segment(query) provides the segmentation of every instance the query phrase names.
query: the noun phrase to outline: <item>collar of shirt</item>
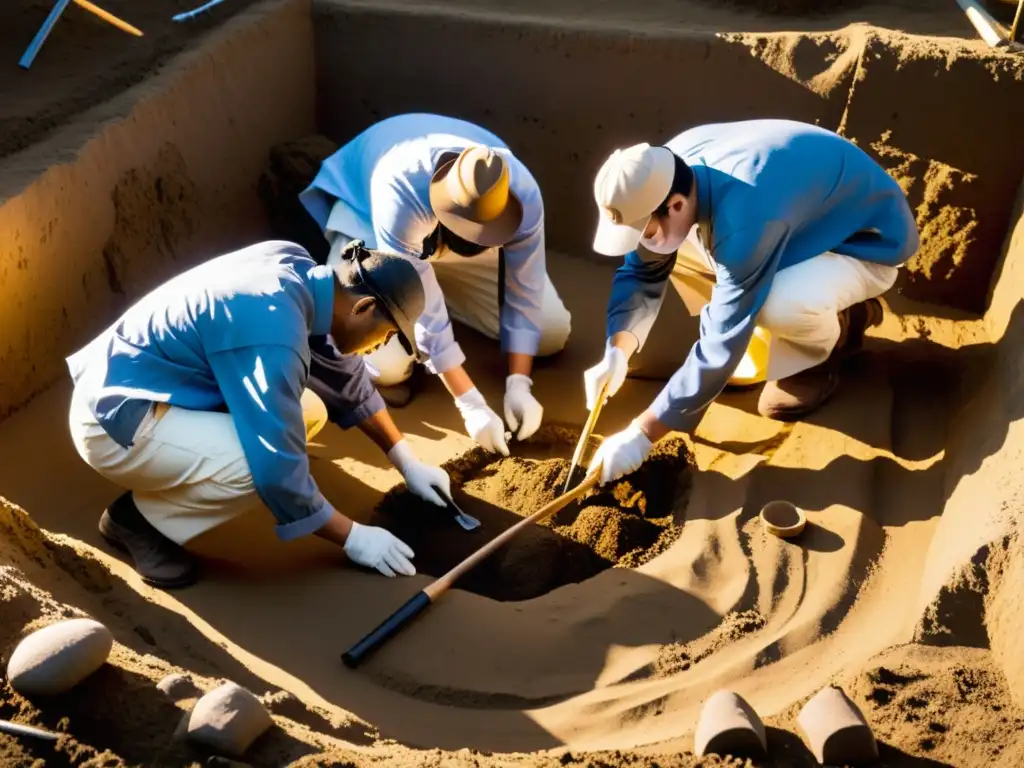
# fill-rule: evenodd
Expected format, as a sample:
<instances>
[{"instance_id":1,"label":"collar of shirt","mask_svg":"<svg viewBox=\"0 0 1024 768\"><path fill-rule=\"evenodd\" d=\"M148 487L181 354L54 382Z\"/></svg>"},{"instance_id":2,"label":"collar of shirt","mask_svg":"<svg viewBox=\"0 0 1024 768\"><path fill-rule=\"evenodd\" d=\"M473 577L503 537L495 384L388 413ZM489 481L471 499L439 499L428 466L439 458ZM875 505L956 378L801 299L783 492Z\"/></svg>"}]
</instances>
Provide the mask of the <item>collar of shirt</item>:
<instances>
[{"instance_id":1,"label":"collar of shirt","mask_svg":"<svg viewBox=\"0 0 1024 768\"><path fill-rule=\"evenodd\" d=\"M333 317L334 301L334 288L335 275L332 267L324 265L318 265L309 270L308 277L314 304L314 314L311 335L316 336L325 336L330 334Z\"/></svg>"}]
</instances>

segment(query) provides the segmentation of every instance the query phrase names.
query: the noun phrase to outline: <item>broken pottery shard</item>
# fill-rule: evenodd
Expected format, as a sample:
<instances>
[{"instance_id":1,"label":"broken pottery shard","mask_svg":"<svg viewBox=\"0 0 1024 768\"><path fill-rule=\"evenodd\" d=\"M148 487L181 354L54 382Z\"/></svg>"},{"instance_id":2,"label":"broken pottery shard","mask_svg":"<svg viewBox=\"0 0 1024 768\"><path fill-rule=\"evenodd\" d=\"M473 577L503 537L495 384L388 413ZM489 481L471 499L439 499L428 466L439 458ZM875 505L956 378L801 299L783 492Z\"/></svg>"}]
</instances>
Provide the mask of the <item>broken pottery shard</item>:
<instances>
[{"instance_id":1,"label":"broken pottery shard","mask_svg":"<svg viewBox=\"0 0 1024 768\"><path fill-rule=\"evenodd\" d=\"M102 624L91 619L77 618L57 622L32 633L22 640L11 655L7 668L7 674L11 687L25 696L58 694L69 690L100 668L106 661L112 648L113 638L109 630Z\"/></svg>"},{"instance_id":2,"label":"broken pottery shard","mask_svg":"<svg viewBox=\"0 0 1024 768\"><path fill-rule=\"evenodd\" d=\"M798 714L798 724L811 751L819 763L830 765L850 765L876 761L879 755L876 741L873 732L857 705L839 688L827 687L811 698Z\"/></svg>"},{"instance_id":3,"label":"broken pottery shard","mask_svg":"<svg viewBox=\"0 0 1024 768\"><path fill-rule=\"evenodd\" d=\"M704 703L695 733L695 753L701 756L712 754L748 757L762 757L767 755L767 740L764 724L751 706L739 694L723 690L715 693Z\"/></svg>"},{"instance_id":4,"label":"broken pottery shard","mask_svg":"<svg viewBox=\"0 0 1024 768\"><path fill-rule=\"evenodd\" d=\"M181 674L173 673L160 680L156 685L157 689L175 701L196 697L201 694L201 690L197 687L193 681L186 676Z\"/></svg>"},{"instance_id":5,"label":"broken pottery shard","mask_svg":"<svg viewBox=\"0 0 1024 768\"><path fill-rule=\"evenodd\" d=\"M273 725L272 718L257 697L247 690L231 682L227 682L199 699L187 717L186 736L190 741L206 747L215 752L236 757L240 757L262 733Z\"/></svg>"}]
</instances>

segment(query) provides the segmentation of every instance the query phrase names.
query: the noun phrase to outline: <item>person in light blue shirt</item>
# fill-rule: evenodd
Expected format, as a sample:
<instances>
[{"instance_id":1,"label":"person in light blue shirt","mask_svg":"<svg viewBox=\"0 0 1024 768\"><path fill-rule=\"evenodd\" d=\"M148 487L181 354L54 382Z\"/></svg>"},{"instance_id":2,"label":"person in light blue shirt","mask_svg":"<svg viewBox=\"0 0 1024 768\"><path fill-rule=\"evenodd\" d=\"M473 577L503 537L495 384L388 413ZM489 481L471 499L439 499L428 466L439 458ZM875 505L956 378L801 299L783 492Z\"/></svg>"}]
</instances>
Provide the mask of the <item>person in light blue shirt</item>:
<instances>
[{"instance_id":1,"label":"person in light blue shirt","mask_svg":"<svg viewBox=\"0 0 1024 768\"><path fill-rule=\"evenodd\" d=\"M878 297L895 283L898 268L914 255L920 241L913 213L900 186L858 146L828 130L793 121L755 120L695 127L659 148L643 144L614 152L598 173L594 189L600 216L593 248L601 254L626 257L615 276L607 312L605 359L584 374L588 407L617 391L626 377L629 357L643 345L657 315L670 279L678 277L680 256L689 237L713 287L700 315L700 336L657 398L627 429L607 439L593 458L593 466L601 462L603 483L635 470L646 458L654 442L672 430L693 431L709 405L727 385L750 346L756 327L768 332L768 360L758 410L767 417L783 420L799 419L823 405L839 385L839 362L860 348L866 328L881 322L883 306Z\"/></svg>"},{"instance_id":2,"label":"person in light blue shirt","mask_svg":"<svg viewBox=\"0 0 1024 768\"><path fill-rule=\"evenodd\" d=\"M277 520L277 533L284 541L313 533L344 548L352 561L389 575L414 573L410 548L385 530L353 522L322 495L310 473L306 441L327 422L327 408L315 392L319 385L310 376L310 339L330 339L318 346L335 350L335 364L350 415L341 426L356 425L388 453L412 491L440 506L451 493L445 471L420 462L391 420L358 357L396 336L412 349L413 324L424 305L423 287L416 271L401 257L367 251L359 242L351 244L335 267L318 266L299 245L271 240L205 262L164 283L131 307L115 322L67 360L74 386L68 426L81 458L101 474L128 490L101 515L100 532L108 541L129 553L142 579L161 588L185 587L197 578L196 563L182 545L206 531L257 506L261 500Z\"/></svg>"},{"instance_id":3,"label":"person in light blue shirt","mask_svg":"<svg viewBox=\"0 0 1024 768\"><path fill-rule=\"evenodd\" d=\"M416 342L428 372L439 375L454 398L469 433L484 449L508 455L504 423L485 401L464 368L465 354L455 339L452 318L499 342L509 361L503 412L509 427L522 440L533 434L542 422L543 408L532 393L532 359L562 350L570 333L570 317L546 271L543 200L537 182L501 139L485 129L462 120L431 114L406 114L385 119L368 128L325 160L312 183L299 198L331 244L331 258L353 237L374 247L409 258L419 271L426 291L426 306L416 325ZM418 359L394 341L366 358L372 377L390 404L403 405L412 395L408 382Z\"/></svg>"}]
</instances>

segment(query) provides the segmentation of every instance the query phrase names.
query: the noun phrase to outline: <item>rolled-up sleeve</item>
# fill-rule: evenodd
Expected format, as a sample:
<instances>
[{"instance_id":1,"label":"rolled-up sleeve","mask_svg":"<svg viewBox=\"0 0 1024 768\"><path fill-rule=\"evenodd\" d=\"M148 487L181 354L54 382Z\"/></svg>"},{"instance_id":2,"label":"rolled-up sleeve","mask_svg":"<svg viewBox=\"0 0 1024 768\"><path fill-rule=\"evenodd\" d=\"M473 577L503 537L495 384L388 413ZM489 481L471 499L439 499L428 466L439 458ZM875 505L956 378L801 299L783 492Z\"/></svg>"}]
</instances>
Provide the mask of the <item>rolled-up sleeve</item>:
<instances>
[{"instance_id":1,"label":"rolled-up sleeve","mask_svg":"<svg viewBox=\"0 0 1024 768\"><path fill-rule=\"evenodd\" d=\"M310 472L301 399L305 377L304 362L297 352L285 346L261 345L219 352L209 355L209 363L233 420L258 494L277 520L276 533L282 540L289 540L315 532L332 516L334 509L319 490Z\"/></svg>"},{"instance_id":2,"label":"rolled-up sleeve","mask_svg":"<svg viewBox=\"0 0 1024 768\"><path fill-rule=\"evenodd\" d=\"M636 250L626 255L624 264L616 270L608 305L606 331L608 339L619 332L631 332L639 341L639 349L643 347L662 305L667 285L675 263L675 255L658 255L645 251L643 258Z\"/></svg>"},{"instance_id":3,"label":"rolled-up sleeve","mask_svg":"<svg viewBox=\"0 0 1024 768\"><path fill-rule=\"evenodd\" d=\"M717 280L710 301L701 312L699 338L690 351L682 367L676 371L654 401L651 410L662 423L675 430L692 431L698 424L708 406L722 391L744 355L755 327L757 317L765 303L782 255L789 238L789 229L783 222L771 221L763 225L736 230L716 244Z\"/></svg>"},{"instance_id":4,"label":"rolled-up sleeve","mask_svg":"<svg viewBox=\"0 0 1024 768\"><path fill-rule=\"evenodd\" d=\"M416 197L396 180L386 183L375 179L371 187L374 232L378 249L407 257L412 262L420 276L425 295L425 306L414 327L417 348L426 358L426 367L433 374L442 373L464 363L465 356L460 346L455 342L453 330L443 295L431 265L421 258L424 240L433 232L438 223L431 212L426 210Z\"/></svg>"},{"instance_id":5,"label":"rolled-up sleeve","mask_svg":"<svg viewBox=\"0 0 1024 768\"><path fill-rule=\"evenodd\" d=\"M546 271L546 255L544 237L544 211L540 190L533 184L520 196L523 207L523 219L515 238L504 246L505 270L505 290L500 319L500 341L503 352L536 355L541 339L541 311Z\"/></svg>"},{"instance_id":6,"label":"rolled-up sleeve","mask_svg":"<svg viewBox=\"0 0 1024 768\"><path fill-rule=\"evenodd\" d=\"M309 378L306 385L325 403L330 421L345 430L359 424L385 408L385 403L373 384L363 358L357 355L342 355L325 335L309 339L311 357Z\"/></svg>"}]
</instances>

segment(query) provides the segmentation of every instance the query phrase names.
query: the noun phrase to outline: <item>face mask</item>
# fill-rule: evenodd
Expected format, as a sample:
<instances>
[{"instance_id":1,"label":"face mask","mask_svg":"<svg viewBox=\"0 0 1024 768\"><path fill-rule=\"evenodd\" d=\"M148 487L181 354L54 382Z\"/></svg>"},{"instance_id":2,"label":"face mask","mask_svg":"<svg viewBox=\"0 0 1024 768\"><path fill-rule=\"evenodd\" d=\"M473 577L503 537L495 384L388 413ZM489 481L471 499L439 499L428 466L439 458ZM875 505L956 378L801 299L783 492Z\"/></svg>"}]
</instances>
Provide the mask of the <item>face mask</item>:
<instances>
[{"instance_id":1,"label":"face mask","mask_svg":"<svg viewBox=\"0 0 1024 768\"><path fill-rule=\"evenodd\" d=\"M644 237L640 241L641 245L647 250L660 255L670 255L676 253L686 239L686 233L680 237L670 239L661 243L657 243L650 239Z\"/></svg>"}]
</instances>

